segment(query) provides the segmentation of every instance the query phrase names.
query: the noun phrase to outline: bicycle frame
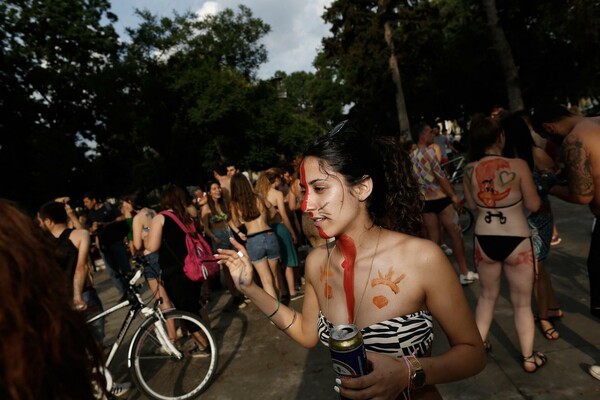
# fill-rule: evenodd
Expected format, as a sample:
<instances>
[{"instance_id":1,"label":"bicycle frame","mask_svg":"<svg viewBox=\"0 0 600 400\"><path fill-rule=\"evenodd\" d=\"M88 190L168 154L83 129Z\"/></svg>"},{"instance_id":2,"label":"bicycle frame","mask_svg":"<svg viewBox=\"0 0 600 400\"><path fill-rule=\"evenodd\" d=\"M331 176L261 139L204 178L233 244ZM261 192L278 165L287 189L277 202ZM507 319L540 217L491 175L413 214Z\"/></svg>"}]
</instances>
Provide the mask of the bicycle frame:
<instances>
[{"instance_id":1,"label":"bicycle frame","mask_svg":"<svg viewBox=\"0 0 600 400\"><path fill-rule=\"evenodd\" d=\"M454 168L454 170L450 177L448 179L451 184L456 183L459 177L462 173L463 168L466 163L466 159L465 156L458 156L440 165L444 167L451 164L456 164Z\"/></svg>"},{"instance_id":2,"label":"bicycle frame","mask_svg":"<svg viewBox=\"0 0 600 400\"><path fill-rule=\"evenodd\" d=\"M85 322L91 323L103 317L111 314L130 305L132 305L120 329L116 339L112 346L106 361L106 367L109 367L111 362L122 343L133 321L140 311L147 318L156 315L158 319L157 323L157 336L162 345L165 346L170 353L179 359L184 357L175 346L171 343L167 334L162 324L165 320L159 307L160 300L156 301L153 307L148 307L144 302L135 285L142 275L143 270L139 268L129 282L128 299L89 319ZM134 340L132 339L129 347L128 354L130 356L132 352L132 347ZM128 357L128 366L130 366L130 357ZM133 337L137 336L137 330ZM135 298L136 301L132 303Z\"/></svg>"}]
</instances>

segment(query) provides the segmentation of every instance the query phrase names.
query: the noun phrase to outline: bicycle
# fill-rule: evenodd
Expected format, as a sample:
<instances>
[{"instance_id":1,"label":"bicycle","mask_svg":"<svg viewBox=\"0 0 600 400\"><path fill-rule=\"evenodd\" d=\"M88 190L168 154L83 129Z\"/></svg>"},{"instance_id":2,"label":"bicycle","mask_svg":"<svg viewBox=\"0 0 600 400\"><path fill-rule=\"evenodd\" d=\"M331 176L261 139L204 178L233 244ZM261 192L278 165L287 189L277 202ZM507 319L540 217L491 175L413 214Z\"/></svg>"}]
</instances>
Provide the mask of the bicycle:
<instances>
[{"instance_id":1,"label":"bicycle","mask_svg":"<svg viewBox=\"0 0 600 400\"><path fill-rule=\"evenodd\" d=\"M442 168L447 166L454 165L453 170L448 179L449 182L454 186L463 182L464 174L464 167L466 163L466 156L459 156L441 164ZM457 210L462 233L466 233L473 225L474 221L474 216L471 210L464 206L464 198L463 200L463 206L458 209Z\"/></svg>"},{"instance_id":2,"label":"bicycle","mask_svg":"<svg viewBox=\"0 0 600 400\"><path fill-rule=\"evenodd\" d=\"M446 169L447 165L448 166L454 165L453 170L448 179L449 182L454 185L455 184L462 183L463 180L464 166L466 163L466 156L459 156L440 164L442 168Z\"/></svg>"},{"instance_id":3,"label":"bicycle","mask_svg":"<svg viewBox=\"0 0 600 400\"><path fill-rule=\"evenodd\" d=\"M136 284L143 274L143 262L136 265L142 264L129 281L125 300L107 310L88 319L88 324L130 305L131 305L115 341L111 346L105 365L108 368L134 319L141 313L144 319L134 333L127 354L127 364L134 382L139 390L151 398L165 400L195 398L208 388L215 376L218 363L218 354L216 341L209 327L194 314L178 310L162 311L159 307L162 299L157 299L151 307L146 304L140 293L140 286ZM206 337L211 351L205 358L194 358L189 352L197 345L190 331L199 331ZM167 335L166 320L173 321L179 337L173 344Z\"/></svg>"}]
</instances>

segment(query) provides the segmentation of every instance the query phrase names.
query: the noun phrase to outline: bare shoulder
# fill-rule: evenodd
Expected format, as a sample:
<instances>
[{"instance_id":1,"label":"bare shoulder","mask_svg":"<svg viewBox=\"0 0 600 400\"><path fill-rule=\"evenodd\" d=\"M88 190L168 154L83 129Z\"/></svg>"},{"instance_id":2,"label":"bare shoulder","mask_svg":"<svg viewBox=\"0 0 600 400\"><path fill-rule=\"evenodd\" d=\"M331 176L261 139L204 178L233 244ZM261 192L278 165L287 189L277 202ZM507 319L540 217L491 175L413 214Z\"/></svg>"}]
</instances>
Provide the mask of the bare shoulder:
<instances>
[{"instance_id":1,"label":"bare shoulder","mask_svg":"<svg viewBox=\"0 0 600 400\"><path fill-rule=\"evenodd\" d=\"M69 236L69 239L77 246L75 247L79 247L79 244L83 241L89 241L90 235L89 231L85 229L74 229Z\"/></svg>"},{"instance_id":2,"label":"bare shoulder","mask_svg":"<svg viewBox=\"0 0 600 400\"><path fill-rule=\"evenodd\" d=\"M565 141L580 141L584 143L591 142L600 142L600 121L600 117L593 117L589 118L584 118L574 126L571 132L566 136Z\"/></svg>"},{"instance_id":3,"label":"bare shoulder","mask_svg":"<svg viewBox=\"0 0 600 400\"><path fill-rule=\"evenodd\" d=\"M165 219L165 218L164 214L158 213L152 220L152 225L164 225Z\"/></svg>"},{"instance_id":4,"label":"bare shoulder","mask_svg":"<svg viewBox=\"0 0 600 400\"><path fill-rule=\"evenodd\" d=\"M525 172L529 171L529 167L526 161L522 159L518 158L510 158L506 160L508 160L511 167L511 169L515 170L517 172Z\"/></svg>"},{"instance_id":5,"label":"bare shoulder","mask_svg":"<svg viewBox=\"0 0 600 400\"><path fill-rule=\"evenodd\" d=\"M393 257L397 260L403 260L399 267L404 269L406 273L411 275L412 287L417 290L421 290L427 302L440 297L448 299L448 292L452 287L455 290L460 289L456 272L439 246L430 240L407 235L403 238L399 239L393 250L394 254Z\"/></svg>"},{"instance_id":6,"label":"bare shoulder","mask_svg":"<svg viewBox=\"0 0 600 400\"><path fill-rule=\"evenodd\" d=\"M272 193L273 193L276 199L280 199L283 200L284 196L282 192L281 191L276 189L272 189Z\"/></svg>"},{"instance_id":7,"label":"bare shoulder","mask_svg":"<svg viewBox=\"0 0 600 400\"><path fill-rule=\"evenodd\" d=\"M384 251L396 260L403 260L403 263L410 265L411 270L415 270L422 271L427 274L436 268L440 263L448 263L448 259L439 247L430 240L421 238L398 232L387 231L389 238L385 240Z\"/></svg>"},{"instance_id":8,"label":"bare shoulder","mask_svg":"<svg viewBox=\"0 0 600 400\"><path fill-rule=\"evenodd\" d=\"M306 259L306 264L308 268L310 265L319 264L325 260L326 260L332 250L328 245L329 244L324 244L324 245L314 248L310 251Z\"/></svg>"},{"instance_id":9,"label":"bare shoulder","mask_svg":"<svg viewBox=\"0 0 600 400\"><path fill-rule=\"evenodd\" d=\"M312 283L320 281L321 272L327 262L327 260L331 253L333 249L326 244L321 246L314 248L310 251L306 259L305 264L305 277L307 278L307 282Z\"/></svg>"}]
</instances>

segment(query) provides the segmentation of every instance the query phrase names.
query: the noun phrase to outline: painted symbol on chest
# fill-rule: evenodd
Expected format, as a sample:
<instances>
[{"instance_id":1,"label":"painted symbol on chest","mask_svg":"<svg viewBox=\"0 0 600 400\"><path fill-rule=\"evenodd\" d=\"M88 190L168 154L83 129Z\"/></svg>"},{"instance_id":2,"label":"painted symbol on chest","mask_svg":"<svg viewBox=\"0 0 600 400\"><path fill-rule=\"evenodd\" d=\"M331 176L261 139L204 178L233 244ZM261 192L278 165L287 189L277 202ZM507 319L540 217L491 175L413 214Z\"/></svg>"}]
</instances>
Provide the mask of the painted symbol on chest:
<instances>
[{"instance_id":1,"label":"painted symbol on chest","mask_svg":"<svg viewBox=\"0 0 600 400\"><path fill-rule=\"evenodd\" d=\"M372 301L375 306L380 309L388 305L389 301L387 298L387 297L380 295L376 296L375 296Z\"/></svg>"},{"instance_id":2,"label":"painted symbol on chest","mask_svg":"<svg viewBox=\"0 0 600 400\"><path fill-rule=\"evenodd\" d=\"M329 278L333 277L333 273L326 267L328 266L321 266L320 269L320 281L322 282Z\"/></svg>"},{"instance_id":3,"label":"painted symbol on chest","mask_svg":"<svg viewBox=\"0 0 600 400\"><path fill-rule=\"evenodd\" d=\"M385 275L382 275L381 271L378 271L378 278L374 278L371 282L371 286L374 287L378 285L383 285L387 286L396 294L400 291L398 284L405 278L405 274L401 274L398 278L393 279L393 270L391 266L388 271Z\"/></svg>"},{"instance_id":4,"label":"painted symbol on chest","mask_svg":"<svg viewBox=\"0 0 600 400\"><path fill-rule=\"evenodd\" d=\"M331 299L333 296L333 290L332 286L327 283L327 278L329 278L333 277L333 273L326 267L328 266L321 266L320 269L320 281L324 283L324 295L326 299Z\"/></svg>"}]
</instances>

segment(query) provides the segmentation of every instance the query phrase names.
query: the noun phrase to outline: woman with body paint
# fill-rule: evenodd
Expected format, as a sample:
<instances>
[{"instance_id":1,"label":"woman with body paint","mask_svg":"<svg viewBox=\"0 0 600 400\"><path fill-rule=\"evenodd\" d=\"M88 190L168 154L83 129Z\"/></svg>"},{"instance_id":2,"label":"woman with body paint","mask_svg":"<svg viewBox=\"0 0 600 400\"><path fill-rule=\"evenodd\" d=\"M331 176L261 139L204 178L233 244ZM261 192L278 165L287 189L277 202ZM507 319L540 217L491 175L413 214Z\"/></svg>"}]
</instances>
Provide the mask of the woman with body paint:
<instances>
[{"instance_id":1,"label":"woman with body paint","mask_svg":"<svg viewBox=\"0 0 600 400\"><path fill-rule=\"evenodd\" d=\"M276 326L304 347L313 347L320 341L327 345L330 332L334 325L355 324L362 332L371 372L364 376L336 381L334 390L349 399L396 399L408 394L414 399L441 399L434 384L454 381L474 375L484 368L485 354L472 314L453 269L444 253L435 243L415 236L421 229L420 211L423 205L407 154L392 139L373 141L344 122L325 135L317 138L304 152L301 167L301 182L305 191L302 208L309 213L322 238L335 239L311 252L306 261L306 287L302 313L282 305L253 282L251 265L244 247L234 242L237 251L219 250L218 259L229 268L237 285L270 319ZM450 349L439 356L431 357L434 317L447 335Z\"/></svg>"},{"instance_id":2,"label":"woman with body paint","mask_svg":"<svg viewBox=\"0 0 600 400\"><path fill-rule=\"evenodd\" d=\"M546 363L546 357L533 349L535 329L531 305L531 298L534 280L534 257L530 231L525 212L536 212L540 206L540 199L529 168L525 160L506 158L502 156L505 143L505 135L497 120L487 117L475 117L471 122L469 135L470 141L470 159L474 161L465 166L464 193L468 206L473 210L479 210L475 227L474 250L474 262L480 276L481 292L476 309L476 322L487 351L492 347L487 338L500 288L501 274L503 270L508 281L516 330L520 345L523 368L526 372L534 372Z\"/></svg>"}]
</instances>

